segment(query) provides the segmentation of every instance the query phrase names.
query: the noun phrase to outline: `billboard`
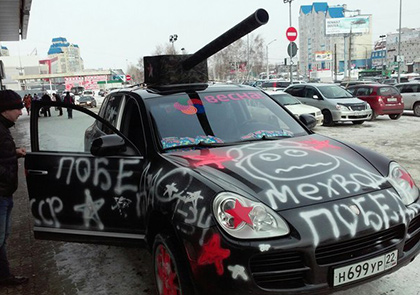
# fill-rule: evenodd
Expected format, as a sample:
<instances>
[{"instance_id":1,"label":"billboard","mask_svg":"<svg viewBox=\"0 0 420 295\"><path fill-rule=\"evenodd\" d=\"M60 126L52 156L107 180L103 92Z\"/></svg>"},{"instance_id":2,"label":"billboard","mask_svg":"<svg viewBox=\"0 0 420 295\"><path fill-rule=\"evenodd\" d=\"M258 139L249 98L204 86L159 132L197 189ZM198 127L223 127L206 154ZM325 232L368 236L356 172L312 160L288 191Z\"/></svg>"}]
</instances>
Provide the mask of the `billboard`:
<instances>
[{"instance_id":1,"label":"billboard","mask_svg":"<svg viewBox=\"0 0 420 295\"><path fill-rule=\"evenodd\" d=\"M370 23L370 16L357 16L359 17L339 18L334 18L326 19L325 25L326 29L326 35L339 34L347 34L351 32L354 33L363 33L361 34L369 33Z\"/></svg>"},{"instance_id":2,"label":"billboard","mask_svg":"<svg viewBox=\"0 0 420 295\"><path fill-rule=\"evenodd\" d=\"M315 54L315 61L331 61L332 59L332 52L330 51L316 51Z\"/></svg>"}]
</instances>

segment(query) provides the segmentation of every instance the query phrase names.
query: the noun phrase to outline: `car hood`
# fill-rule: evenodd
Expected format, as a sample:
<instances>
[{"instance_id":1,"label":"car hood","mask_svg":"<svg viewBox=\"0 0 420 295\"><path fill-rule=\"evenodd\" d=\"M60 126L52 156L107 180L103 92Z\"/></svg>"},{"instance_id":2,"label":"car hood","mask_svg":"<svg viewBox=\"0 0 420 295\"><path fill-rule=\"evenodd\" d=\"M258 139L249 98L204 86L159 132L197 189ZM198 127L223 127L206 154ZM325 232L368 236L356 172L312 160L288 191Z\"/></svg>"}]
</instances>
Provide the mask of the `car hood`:
<instances>
[{"instance_id":1,"label":"car hood","mask_svg":"<svg viewBox=\"0 0 420 295\"><path fill-rule=\"evenodd\" d=\"M281 140L261 141L241 145L170 153L165 155L168 159L180 166L188 167L219 186L224 191L233 191L249 198L257 199L277 211L283 210L365 194L385 188L390 186L385 177L369 162L360 154L346 145L333 139L315 134L302 137Z\"/></svg>"},{"instance_id":2,"label":"car hood","mask_svg":"<svg viewBox=\"0 0 420 295\"><path fill-rule=\"evenodd\" d=\"M334 102L334 103L343 104L357 104L364 103L364 101L357 98L328 98L328 100Z\"/></svg>"},{"instance_id":3,"label":"car hood","mask_svg":"<svg viewBox=\"0 0 420 295\"><path fill-rule=\"evenodd\" d=\"M286 108L290 110L293 114L299 114L297 115L303 114L320 112L320 108L319 110L318 108L303 104L297 104L295 105L287 105Z\"/></svg>"}]
</instances>

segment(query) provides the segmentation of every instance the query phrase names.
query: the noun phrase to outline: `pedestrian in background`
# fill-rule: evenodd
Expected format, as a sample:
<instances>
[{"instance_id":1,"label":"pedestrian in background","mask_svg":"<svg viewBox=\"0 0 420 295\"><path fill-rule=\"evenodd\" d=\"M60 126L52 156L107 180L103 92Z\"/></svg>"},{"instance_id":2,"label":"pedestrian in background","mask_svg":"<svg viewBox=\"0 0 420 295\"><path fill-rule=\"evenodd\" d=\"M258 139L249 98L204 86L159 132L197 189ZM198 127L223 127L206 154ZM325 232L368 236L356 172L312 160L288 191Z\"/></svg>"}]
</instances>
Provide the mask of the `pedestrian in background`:
<instances>
[{"instance_id":1,"label":"pedestrian in background","mask_svg":"<svg viewBox=\"0 0 420 295\"><path fill-rule=\"evenodd\" d=\"M31 102L32 99L30 94L26 94L23 99L23 103L28 115L30 114Z\"/></svg>"},{"instance_id":2,"label":"pedestrian in background","mask_svg":"<svg viewBox=\"0 0 420 295\"><path fill-rule=\"evenodd\" d=\"M54 93L53 95L55 99L56 102L62 102L60 95L58 93ZM63 114L62 107L57 107L58 112L59 110L59 115L57 116L62 116Z\"/></svg>"},{"instance_id":3,"label":"pedestrian in background","mask_svg":"<svg viewBox=\"0 0 420 295\"><path fill-rule=\"evenodd\" d=\"M6 250L6 241L11 231L11 213L13 206L13 195L17 189L18 185L18 158L26 156L26 152L25 148L17 148L9 129L13 126L22 112L23 105L21 97L15 92L11 90L0 90L0 286L17 285L28 282L28 278L15 276L11 272Z\"/></svg>"},{"instance_id":4,"label":"pedestrian in background","mask_svg":"<svg viewBox=\"0 0 420 295\"><path fill-rule=\"evenodd\" d=\"M74 104L74 100L72 96L71 98L70 92L67 92L66 96L64 98L63 102L67 104ZM67 108L68 118L68 119L72 119L72 110L71 108Z\"/></svg>"},{"instance_id":5,"label":"pedestrian in background","mask_svg":"<svg viewBox=\"0 0 420 295\"><path fill-rule=\"evenodd\" d=\"M44 115L44 117L51 117L50 106L44 106L41 111ZM45 93L41 98L41 101L46 102L51 102L51 96L50 98L49 94Z\"/></svg>"}]
</instances>

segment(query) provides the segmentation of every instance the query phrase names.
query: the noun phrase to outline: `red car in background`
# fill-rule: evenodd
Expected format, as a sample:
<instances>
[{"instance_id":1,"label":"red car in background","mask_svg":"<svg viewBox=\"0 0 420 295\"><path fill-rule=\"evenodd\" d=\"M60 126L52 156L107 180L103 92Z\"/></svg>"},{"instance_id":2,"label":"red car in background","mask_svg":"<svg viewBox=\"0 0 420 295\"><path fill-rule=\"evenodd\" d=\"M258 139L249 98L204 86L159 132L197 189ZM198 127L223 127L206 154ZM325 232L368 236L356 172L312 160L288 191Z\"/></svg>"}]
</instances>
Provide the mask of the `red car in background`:
<instances>
[{"instance_id":1,"label":"red car in background","mask_svg":"<svg viewBox=\"0 0 420 295\"><path fill-rule=\"evenodd\" d=\"M393 86L389 85L377 84L362 84L348 87L347 90L360 99L365 101L369 103L372 109L372 119L370 120L375 120L378 115L389 115L390 119L396 120L400 118L403 112L404 108L404 104L403 99L398 89Z\"/></svg>"}]
</instances>

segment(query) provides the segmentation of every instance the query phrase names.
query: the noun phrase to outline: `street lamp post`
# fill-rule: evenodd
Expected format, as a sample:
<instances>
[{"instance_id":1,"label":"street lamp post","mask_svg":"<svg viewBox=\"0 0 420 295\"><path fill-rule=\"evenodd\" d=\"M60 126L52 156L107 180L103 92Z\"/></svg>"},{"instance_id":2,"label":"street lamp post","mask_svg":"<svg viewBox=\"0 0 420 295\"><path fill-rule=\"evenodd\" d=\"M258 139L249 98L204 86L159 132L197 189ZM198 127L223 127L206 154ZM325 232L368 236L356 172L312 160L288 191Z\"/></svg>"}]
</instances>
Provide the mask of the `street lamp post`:
<instances>
[{"instance_id":1,"label":"street lamp post","mask_svg":"<svg viewBox=\"0 0 420 295\"><path fill-rule=\"evenodd\" d=\"M266 59L267 63L266 65L266 69L267 81L269 78L269 66L268 51L268 46L272 43L276 41L278 39L275 39L271 41L266 45Z\"/></svg>"},{"instance_id":2,"label":"street lamp post","mask_svg":"<svg viewBox=\"0 0 420 295\"><path fill-rule=\"evenodd\" d=\"M284 4L289 3L289 27L292 27L292 23L291 10L291 4L293 0L283 0ZM292 54L289 53L290 57L290 81L292 84L293 80L293 69Z\"/></svg>"},{"instance_id":3,"label":"street lamp post","mask_svg":"<svg viewBox=\"0 0 420 295\"><path fill-rule=\"evenodd\" d=\"M398 46L398 53L397 57L398 67L398 83L400 83L400 76L401 68L400 70L401 64L400 48L401 46L401 22L402 4L402 0L400 0L399 20L399 29Z\"/></svg>"}]
</instances>

